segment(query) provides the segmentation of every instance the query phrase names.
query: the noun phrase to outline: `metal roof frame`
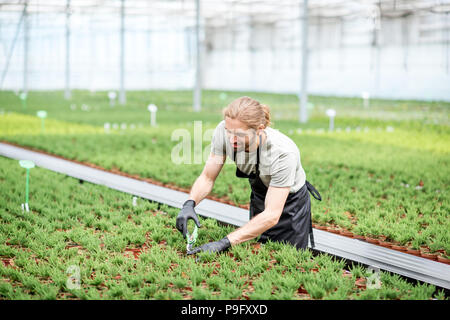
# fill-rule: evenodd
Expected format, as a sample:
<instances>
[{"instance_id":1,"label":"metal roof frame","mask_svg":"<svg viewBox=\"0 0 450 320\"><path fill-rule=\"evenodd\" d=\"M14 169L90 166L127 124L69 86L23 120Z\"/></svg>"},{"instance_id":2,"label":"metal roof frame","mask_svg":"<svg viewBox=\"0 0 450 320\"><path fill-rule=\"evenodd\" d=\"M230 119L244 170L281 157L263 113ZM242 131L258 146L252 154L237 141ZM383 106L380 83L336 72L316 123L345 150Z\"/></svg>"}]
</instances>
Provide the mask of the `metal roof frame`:
<instances>
[{"instance_id":1,"label":"metal roof frame","mask_svg":"<svg viewBox=\"0 0 450 320\"><path fill-rule=\"evenodd\" d=\"M439 4L432 0L310 0L309 5L310 18L336 18L367 14L368 10L379 8L382 17L390 18L397 18L417 12L424 11L435 13L450 13L450 0L442 0ZM292 14L292 9L302 7L302 0L201 0L202 16L206 19L226 20L227 15L231 13L236 17L249 16L268 18L267 15L279 20L289 19ZM155 1L137 0L126 0L125 5L126 15L162 16L182 16L194 19L196 14L195 0L159 0ZM28 14L54 12L65 14L67 10L66 1L60 0L0 0L0 12L21 12L25 3L28 3ZM121 8L120 0L70 0L70 14L94 14L105 13L119 16ZM297 12L295 17L299 20L301 12Z\"/></svg>"}]
</instances>

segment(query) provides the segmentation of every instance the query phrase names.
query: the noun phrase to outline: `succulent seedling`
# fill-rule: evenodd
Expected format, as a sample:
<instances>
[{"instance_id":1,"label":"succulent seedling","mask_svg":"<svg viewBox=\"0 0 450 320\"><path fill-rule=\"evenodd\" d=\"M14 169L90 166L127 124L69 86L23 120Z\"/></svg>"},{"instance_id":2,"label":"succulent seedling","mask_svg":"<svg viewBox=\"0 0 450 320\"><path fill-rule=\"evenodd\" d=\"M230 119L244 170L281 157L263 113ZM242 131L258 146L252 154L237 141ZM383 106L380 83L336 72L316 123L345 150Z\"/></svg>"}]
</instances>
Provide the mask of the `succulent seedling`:
<instances>
[{"instance_id":1,"label":"succulent seedling","mask_svg":"<svg viewBox=\"0 0 450 320\"><path fill-rule=\"evenodd\" d=\"M186 248L187 252L190 252L192 250L193 246L195 243L197 239L198 235L198 229L197 225L194 225L194 229L192 233L190 234L188 231L186 234L187 244Z\"/></svg>"}]
</instances>

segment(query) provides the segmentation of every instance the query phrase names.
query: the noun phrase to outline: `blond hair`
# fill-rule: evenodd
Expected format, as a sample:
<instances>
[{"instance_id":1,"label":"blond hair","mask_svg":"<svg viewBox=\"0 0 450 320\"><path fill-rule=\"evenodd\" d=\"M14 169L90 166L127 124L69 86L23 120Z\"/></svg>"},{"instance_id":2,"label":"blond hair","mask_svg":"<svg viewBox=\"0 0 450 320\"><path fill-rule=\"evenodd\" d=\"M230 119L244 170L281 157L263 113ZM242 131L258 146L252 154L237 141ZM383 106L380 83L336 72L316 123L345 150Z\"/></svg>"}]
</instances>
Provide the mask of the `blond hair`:
<instances>
[{"instance_id":1,"label":"blond hair","mask_svg":"<svg viewBox=\"0 0 450 320\"><path fill-rule=\"evenodd\" d=\"M256 100L246 96L243 96L232 101L228 106L224 108L222 112L224 118L227 117L234 119L238 119L244 123L250 128L257 130L261 124L267 127L271 125L270 119L271 121L270 108L266 105L262 104Z\"/></svg>"}]
</instances>

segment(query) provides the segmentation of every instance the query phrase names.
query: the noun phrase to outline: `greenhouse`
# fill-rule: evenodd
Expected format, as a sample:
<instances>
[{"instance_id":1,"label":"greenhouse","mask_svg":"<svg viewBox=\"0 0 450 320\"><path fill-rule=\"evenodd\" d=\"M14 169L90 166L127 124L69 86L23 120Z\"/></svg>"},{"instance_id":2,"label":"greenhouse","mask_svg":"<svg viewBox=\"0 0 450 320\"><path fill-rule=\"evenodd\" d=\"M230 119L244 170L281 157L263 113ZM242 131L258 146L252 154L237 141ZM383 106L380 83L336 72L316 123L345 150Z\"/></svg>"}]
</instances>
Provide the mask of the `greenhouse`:
<instances>
[{"instance_id":1,"label":"greenhouse","mask_svg":"<svg viewBox=\"0 0 450 320\"><path fill-rule=\"evenodd\" d=\"M252 312L274 318L276 307L270 301L281 300L300 306L306 300L449 300L450 275L450 0L0 0L0 300L180 300L170 316L199 315L221 317Z\"/></svg>"}]
</instances>

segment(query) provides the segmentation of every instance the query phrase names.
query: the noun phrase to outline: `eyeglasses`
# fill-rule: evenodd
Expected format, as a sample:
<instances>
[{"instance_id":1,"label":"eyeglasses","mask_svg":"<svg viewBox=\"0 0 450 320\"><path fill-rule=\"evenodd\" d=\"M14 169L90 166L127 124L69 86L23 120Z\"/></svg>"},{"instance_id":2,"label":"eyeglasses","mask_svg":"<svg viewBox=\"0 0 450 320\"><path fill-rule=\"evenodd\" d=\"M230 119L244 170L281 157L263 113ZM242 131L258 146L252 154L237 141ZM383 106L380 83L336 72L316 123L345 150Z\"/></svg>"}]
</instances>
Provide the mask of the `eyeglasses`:
<instances>
[{"instance_id":1,"label":"eyeglasses","mask_svg":"<svg viewBox=\"0 0 450 320\"><path fill-rule=\"evenodd\" d=\"M236 136L242 138L247 136L251 136L252 132L254 132L254 130L252 129L250 129L242 131L233 131L235 132L228 130L230 129L226 129L226 131L227 135L232 136Z\"/></svg>"}]
</instances>

